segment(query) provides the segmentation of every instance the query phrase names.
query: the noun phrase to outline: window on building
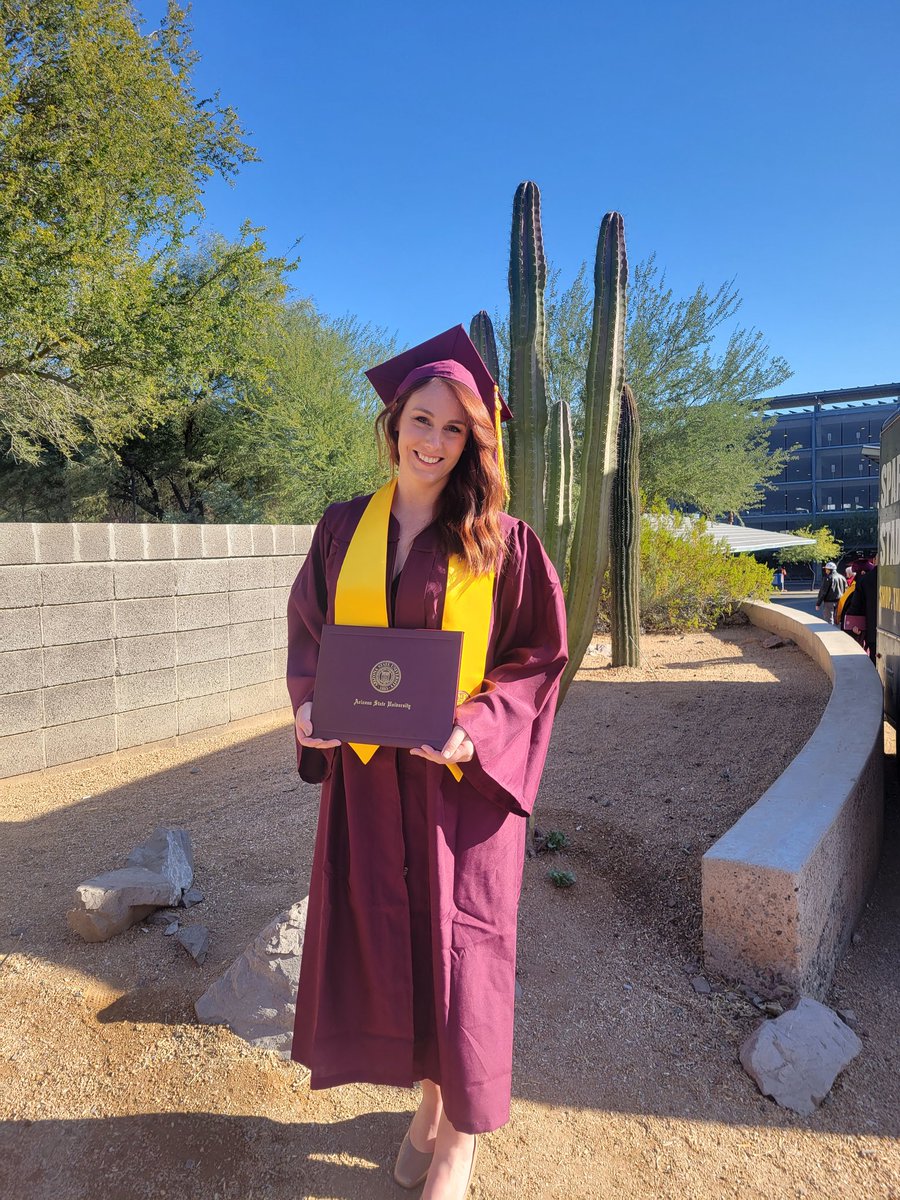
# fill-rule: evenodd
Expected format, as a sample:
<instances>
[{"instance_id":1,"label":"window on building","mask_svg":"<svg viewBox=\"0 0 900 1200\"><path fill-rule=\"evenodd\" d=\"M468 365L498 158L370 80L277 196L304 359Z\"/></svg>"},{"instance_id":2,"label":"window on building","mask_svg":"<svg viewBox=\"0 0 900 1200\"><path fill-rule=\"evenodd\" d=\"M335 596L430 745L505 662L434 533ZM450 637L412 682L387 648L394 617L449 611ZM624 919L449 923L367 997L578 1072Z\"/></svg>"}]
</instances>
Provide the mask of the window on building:
<instances>
[{"instance_id":1,"label":"window on building","mask_svg":"<svg viewBox=\"0 0 900 1200\"><path fill-rule=\"evenodd\" d=\"M785 492L785 512L790 513L800 513L807 514L812 512L812 488L787 488Z\"/></svg>"},{"instance_id":2,"label":"window on building","mask_svg":"<svg viewBox=\"0 0 900 1200\"><path fill-rule=\"evenodd\" d=\"M784 481L790 483L812 481L812 470L811 451L797 451L787 464L783 473Z\"/></svg>"},{"instance_id":3,"label":"window on building","mask_svg":"<svg viewBox=\"0 0 900 1200\"><path fill-rule=\"evenodd\" d=\"M843 431L841 418L832 416L820 416L817 422L817 444L822 447L838 446L842 444Z\"/></svg>"}]
</instances>

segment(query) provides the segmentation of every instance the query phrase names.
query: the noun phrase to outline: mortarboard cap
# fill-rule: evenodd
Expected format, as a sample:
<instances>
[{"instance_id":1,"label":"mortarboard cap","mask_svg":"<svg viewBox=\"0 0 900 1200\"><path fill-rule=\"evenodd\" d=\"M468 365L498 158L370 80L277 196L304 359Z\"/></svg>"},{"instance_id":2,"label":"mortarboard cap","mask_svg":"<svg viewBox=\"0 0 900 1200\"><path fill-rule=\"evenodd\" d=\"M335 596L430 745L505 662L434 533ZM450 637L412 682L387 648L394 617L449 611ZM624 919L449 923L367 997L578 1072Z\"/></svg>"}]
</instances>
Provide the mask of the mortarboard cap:
<instances>
[{"instance_id":1,"label":"mortarboard cap","mask_svg":"<svg viewBox=\"0 0 900 1200\"><path fill-rule=\"evenodd\" d=\"M389 404L415 384L429 378L451 379L464 385L482 399L493 424L495 416L495 394L499 401L501 421L511 419L512 414L506 405L489 370L462 325L458 325L364 372L384 404Z\"/></svg>"}]
</instances>

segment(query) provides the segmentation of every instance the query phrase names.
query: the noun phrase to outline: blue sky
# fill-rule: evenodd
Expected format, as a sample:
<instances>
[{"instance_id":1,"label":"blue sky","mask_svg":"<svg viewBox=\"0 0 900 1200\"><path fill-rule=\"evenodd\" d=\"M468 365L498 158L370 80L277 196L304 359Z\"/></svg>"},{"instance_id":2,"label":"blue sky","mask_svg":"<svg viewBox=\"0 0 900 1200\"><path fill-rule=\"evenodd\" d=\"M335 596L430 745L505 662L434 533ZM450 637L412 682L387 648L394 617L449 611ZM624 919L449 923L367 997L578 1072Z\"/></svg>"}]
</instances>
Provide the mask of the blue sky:
<instances>
[{"instance_id":1,"label":"blue sky","mask_svg":"<svg viewBox=\"0 0 900 1200\"><path fill-rule=\"evenodd\" d=\"M900 3L882 0L854 4L801 0L736 5L725 0L634 0L631 4L460 2L451 7L401 2L289 3L285 0L196 0L192 13L199 93L219 92L236 109L263 161L245 168L232 188L215 181L206 197L208 226L232 236L245 217L265 227L269 249L284 254L297 237L302 261L291 282L329 315L353 313L413 343L475 314L504 309L512 196L521 179L535 179L542 191L545 249L567 284L584 258L592 261L601 217L610 208L624 213L629 256L635 262L653 251L678 294L733 278L744 300L739 323L762 330L772 351L786 357L795 372L782 393L900 381L900 93L895 72L900 40ZM140 6L151 21L157 4Z\"/></svg>"}]
</instances>

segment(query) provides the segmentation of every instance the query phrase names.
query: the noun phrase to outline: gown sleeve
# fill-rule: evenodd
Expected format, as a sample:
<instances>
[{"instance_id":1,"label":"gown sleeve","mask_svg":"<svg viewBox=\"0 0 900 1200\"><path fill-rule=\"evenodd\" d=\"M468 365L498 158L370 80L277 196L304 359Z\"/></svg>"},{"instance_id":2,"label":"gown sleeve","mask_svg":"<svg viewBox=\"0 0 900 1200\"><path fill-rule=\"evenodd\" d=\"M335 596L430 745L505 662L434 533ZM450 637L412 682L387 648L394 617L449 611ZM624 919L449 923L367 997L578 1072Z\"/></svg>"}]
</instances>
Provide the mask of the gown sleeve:
<instances>
[{"instance_id":1,"label":"gown sleeve","mask_svg":"<svg viewBox=\"0 0 900 1200\"><path fill-rule=\"evenodd\" d=\"M562 672L568 659L564 595L555 571L533 530L520 520L510 536L508 554L499 576L495 606L490 667L481 692L457 709L456 720L474 743L475 759L462 765L463 777L484 797L517 815L528 816L533 806L547 753Z\"/></svg>"},{"instance_id":2,"label":"gown sleeve","mask_svg":"<svg viewBox=\"0 0 900 1200\"><path fill-rule=\"evenodd\" d=\"M330 541L326 511L316 528L308 553L289 595L287 618L288 642L287 651L287 686L295 716L300 705L312 699L322 628L326 621L328 606L326 566ZM298 771L305 782L320 783L330 775L335 750L316 750L300 746L297 742Z\"/></svg>"}]
</instances>

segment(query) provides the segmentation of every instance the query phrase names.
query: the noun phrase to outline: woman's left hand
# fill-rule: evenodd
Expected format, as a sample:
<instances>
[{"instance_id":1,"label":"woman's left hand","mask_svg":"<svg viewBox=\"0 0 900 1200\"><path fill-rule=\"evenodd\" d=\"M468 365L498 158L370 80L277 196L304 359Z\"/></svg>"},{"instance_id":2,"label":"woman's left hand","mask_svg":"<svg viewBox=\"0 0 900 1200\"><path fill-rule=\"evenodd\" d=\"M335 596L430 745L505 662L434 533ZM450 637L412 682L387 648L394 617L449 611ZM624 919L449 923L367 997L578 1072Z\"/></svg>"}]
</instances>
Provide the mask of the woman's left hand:
<instances>
[{"instance_id":1,"label":"woman's left hand","mask_svg":"<svg viewBox=\"0 0 900 1200\"><path fill-rule=\"evenodd\" d=\"M470 761L474 757L475 749L473 743L461 726L455 725L444 747L439 751L430 746L426 745L409 750L412 755L422 757L437 764L460 763Z\"/></svg>"}]
</instances>

